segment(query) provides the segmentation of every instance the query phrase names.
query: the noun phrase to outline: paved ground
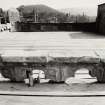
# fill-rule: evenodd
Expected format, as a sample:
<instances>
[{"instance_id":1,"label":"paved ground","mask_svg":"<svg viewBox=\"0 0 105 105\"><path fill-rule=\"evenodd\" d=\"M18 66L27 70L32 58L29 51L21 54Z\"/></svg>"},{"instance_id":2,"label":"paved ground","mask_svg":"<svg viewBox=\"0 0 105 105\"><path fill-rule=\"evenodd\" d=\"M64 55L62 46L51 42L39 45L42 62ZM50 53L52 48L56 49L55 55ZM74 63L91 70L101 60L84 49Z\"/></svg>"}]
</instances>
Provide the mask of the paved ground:
<instances>
[{"instance_id":1,"label":"paved ground","mask_svg":"<svg viewBox=\"0 0 105 105\"><path fill-rule=\"evenodd\" d=\"M25 52L22 53L22 51L35 51L34 53L37 55L49 55L50 53L54 54L55 52L62 53L60 54L66 53L68 54L73 51L70 50L75 50L74 52L80 52L82 54L90 51L93 50L105 50L105 37L101 35L92 34L92 33L74 32L31 32L27 33L15 32L12 33L8 32L2 32L4 33L0 33L0 53L2 54L6 53L8 55L13 55L12 51L13 52L16 54L17 51L18 53L18 55L21 54L25 55ZM83 51L84 49L84 52L82 53L81 50ZM75 53L71 53L73 54Z\"/></svg>"},{"instance_id":2,"label":"paved ground","mask_svg":"<svg viewBox=\"0 0 105 105\"><path fill-rule=\"evenodd\" d=\"M16 97L12 96L0 96L0 104L3 105L105 105L105 98L103 97L28 97L20 96L22 97L18 96L17 97L15 96Z\"/></svg>"},{"instance_id":3,"label":"paved ground","mask_svg":"<svg viewBox=\"0 0 105 105\"><path fill-rule=\"evenodd\" d=\"M98 39L105 38L105 35L98 34L85 32L75 32L73 33L69 33L70 37L73 39Z\"/></svg>"},{"instance_id":4,"label":"paved ground","mask_svg":"<svg viewBox=\"0 0 105 105\"><path fill-rule=\"evenodd\" d=\"M45 36L46 35L48 36L49 33L50 33L50 35L54 35L56 33L56 37L58 36L59 37L59 35L63 37L62 35L67 35L68 34L72 39L102 39L102 38L105 38L105 35L97 34L96 33L89 33L89 32L79 32L77 31L77 32L9 32L9 31L2 32L0 33L1 35L0 35L0 38L1 36L7 36L7 35L10 35L11 33L13 33L13 35L15 35L15 36L18 35L21 36L19 35L20 34L22 33L24 35L26 36L26 35L32 35L33 34L33 35L42 34ZM15 34L14 33L15 33Z\"/></svg>"}]
</instances>

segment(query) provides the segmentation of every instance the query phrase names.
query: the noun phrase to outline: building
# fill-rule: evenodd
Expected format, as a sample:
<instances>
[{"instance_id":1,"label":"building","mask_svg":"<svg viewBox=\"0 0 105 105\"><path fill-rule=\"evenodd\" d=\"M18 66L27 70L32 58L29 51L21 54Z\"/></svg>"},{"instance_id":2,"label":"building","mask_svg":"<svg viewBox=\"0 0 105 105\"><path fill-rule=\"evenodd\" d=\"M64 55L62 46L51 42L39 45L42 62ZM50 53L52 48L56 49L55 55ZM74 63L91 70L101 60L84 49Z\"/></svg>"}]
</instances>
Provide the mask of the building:
<instances>
[{"instance_id":1,"label":"building","mask_svg":"<svg viewBox=\"0 0 105 105\"><path fill-rule=\"evenodd\" d=\"M18 10L14 8L12 8L8 10L9 19L11 26L11 31L16 31L17 28L15 27L17 27L16 24L16 23L20 21L20 16Z\"/></svg>"},{"instance_id":2,"label":"building","mask_svg":"<svg viewBox=\"0 0 105 105\"><path fill-rule=\"evenodd\" d=\"M105 3L98 5L97 19L97 29L99 33L105 34Z\"/></svg>"},{"instance_id":3,"label":"building","mask_svg":"<svg viewBox=\"0 0 105 105\"><path fill-rule=\"evenodd\" d=\"M8 10L8 13L10 22L15 22L20 21L20 16L18 10L14 8L12 8Z\"/></svg>"},{"instance_id":4,"label":"building","mask_svg":"<svg viewBox=\"0 0 105 105\"><path fill-rule=\"evenodd\" d=\"M58 23L58 21L57 17L53 16L55 17L52 17L48 18L48 23Z\"/></svg>"}]
</instances>

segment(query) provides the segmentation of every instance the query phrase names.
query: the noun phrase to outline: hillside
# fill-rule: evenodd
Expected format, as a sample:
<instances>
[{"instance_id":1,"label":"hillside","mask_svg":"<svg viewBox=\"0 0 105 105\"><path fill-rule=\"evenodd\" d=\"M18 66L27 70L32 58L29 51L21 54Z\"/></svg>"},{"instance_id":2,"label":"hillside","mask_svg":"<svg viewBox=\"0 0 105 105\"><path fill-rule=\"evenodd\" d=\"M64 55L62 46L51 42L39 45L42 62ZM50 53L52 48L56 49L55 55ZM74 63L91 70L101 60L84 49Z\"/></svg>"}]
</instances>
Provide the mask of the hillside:
<instances>
[{"instance_id":1,"label":"hillside","mask_svg":"<svg viewBox=\"0 0 105 105\"><path fill-rule=\"evenodd\" d=\"M52 13L61 13L55 9L49 7L45 5L29 5L23 6L23 5L19 7L18 6L18 10L21 10L22 8L23 13L30 13L34 10L38 12L39 13L49 13L47 14Z\"/></svg>"},{"instance_id":2,"label":"hillside","mask_svg":"<svg viewBox=\"0 0 105 105\"><path fill-rule=\"evenodd\" d=\"M52 8L45 5L39 4L41 5L22 5L17 8L23 16L24 18L25 16L24 20L21 21L34 21L34 17L32 16L36 16L34 14L34 12L38 13L38 17L36 17L39 23L40 22L49 22L54 21L56 20L52 19L51 18L56 16L58 20L56 21L61 22L67 22L68 20L67 15L66 17L65 13L70 13L71 15L75 15L74 18L74 19L73 19L69 21L74 21L75 19L75 17L77 15L83 15L83 13L88 16L90 16L86 18L88 18L90 22L92 22L96 20L96 12L97 12L95 8L94 7L90 8L77 8L79 7L75 8L70 8L58 10ZM84 21L86 21L85 19Z\"/></svg>"},{"instance_id":3,"label":"hillside","mask_svg":"<svg viewBox=\"0 0 105 105\"><path fill-rule=\"evenodd\" d=\"M21 6L16 9L18 9L20 13L23 18L21 18L21 21L24 22L35 22L35 21L43 23L50 22L65 22L66 18L65 14L55 9L49 7L45 5L27 5L25 6ZM57 19L52 17L55 17L56 15ZM38 15L33 14L35 13Z\"/></svg>"}]
</instances>

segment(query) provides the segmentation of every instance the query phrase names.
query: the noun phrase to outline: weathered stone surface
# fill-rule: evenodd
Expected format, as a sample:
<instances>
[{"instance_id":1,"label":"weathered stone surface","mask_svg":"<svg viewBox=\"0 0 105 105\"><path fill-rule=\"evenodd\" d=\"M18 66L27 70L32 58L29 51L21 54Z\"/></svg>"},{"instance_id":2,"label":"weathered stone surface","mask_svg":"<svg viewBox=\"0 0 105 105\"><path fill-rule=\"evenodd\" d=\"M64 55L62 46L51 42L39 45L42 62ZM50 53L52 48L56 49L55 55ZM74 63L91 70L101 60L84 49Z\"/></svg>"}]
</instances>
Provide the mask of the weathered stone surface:
<instances>
[{"instance_id":1,"label":"weathered stone surface","mask_svg":"<svg viewBox=\"0 0 105 105\"><path fill-rule=\"evenodd\" d=\"M102 40L92 40L86 39L88 40L76 39L77 40L70 39L70 36L63 33L64 34L57 35L54 33L46 35L46 33L40 34L42 33L35 33L35 35L33 35L30 33L21 33L23 34L15 33L11 33L10 36L2 35L0 37L0 47L1 51L0 52L2 60L4 65L3 69L1 68L2 73L4 76L13 80L20 81L24 79L26 75L25 71L30 69L33 70L37 69L42 70L45 72L46 78L52 79L56 81L64 81L66 78L71 77L75 75L75 71L82 68L86 68L90 71L92 76L97 76L98 73L96 73L98 66L95 65L102 63L103 63L105 56L99 56L101 55L97 49L102 50L100 49L105 48L105 44L104 46L105 41L102 43ZM36 65L37 63L39 64L43 63L43 67L40 67ZM11 63L12 65L7 66L5 63L7 64ZM20 63L20 65L15 65L15 63ZM32 63L34 64L29 64Z\"/></svg>"},{"instance_id":2,"label":"weathered stone surface","mask_svg":"<svg viewBox=\"0 0 105 105\"><path fill-rule=\"evenodd\" d=\"M25 62L30 63L31 62L38 63L42 63L47 62L46 57L41 56L43 57L39 56L41 57L20 57L16 56L14 57L3 57L3 62L21 62L21 63Z\"/></svg>"},{"instance_id":3,"label":"weathered stone surface","mask_svg":"<svg viewBox=\"0 0 105 105\"><path fill-rule=\"evenodd\" d=\"M23 81L26 77L26 73L27 69L29 71L36 70L34 69L39 70L40 70L44 71L46 79L50 79L58 82L63 81L64 81L68 78L70 77L74 77L75 76L75 72L80 69L86 68L87 69L90 71L93 71L97 66L96 64L78 63L67 64L61 63L50 63L46 64L43 64L43 66L39 66L35 65L33 67L17 66L14 65L14 67L10 66L12 67L7 67L7 66L2 69L2 73L4 77L9 78L14 81ZM94 73L91 75L93 75L98 76L94 74Z\"/></svg>"},{"instance_id":4,"label":"weathered stone surface","mask_svg":"<svg viewBox=\"0 0 105 105\"><path fill-rule=\"evenodd\" d=\"M10 67L12 68L8 67L7 69L7 67L1 71L2 75L6 78L8 78L13 81L18 81L16 82L21 81L25 80L23 79L26 78L26 72L24 68L22 67L16 67L14 68Z\"/></svg>"},{"instance_id":5,"label":"weathered stone surface","mask_svg":"<svg viewBox=\"0 0 105 105\"><path fill-rule=\"evenodd\" d=\"M68 53L56 52L51 53L47 52L43 54L42 53L38 53L35 51L31 52L25 51L20 51L17 56L16 50L15 52L5 53L1 56L3 62L7 63L7 65L4 64L4 69L3 67L2 74L5 76L3 77L10 78L12 80L19 81L23 81L26 76L26 72L27 70L31 71L36 69L41 70L43 70L45 73L46 78L59 82L61 81L65 81L67 78L75 76L75 72L80 69L83 68L85 68L91 71L91 75L93 75L98 76L93 73L97 71L94 71L95 67L96 69L95 65L100 63L100 58L93 52L81 51L75 52L77 51L71 51L75 53ZM22 65L17 65L17 63L19 63ZM9 63L13 64L10 66ZM80 53L82 52L83 54ZM7 66L8 64L9 66ZM42 65L44 66L41 66Z\"/></svg>"},{"instance_id":6,"label":"weathered stone surface","mask_svg":"<svg viewBox=\"0 0 105 105\"><path fill-rule=\"evenodd\" d=\"M68 52L64 51L66 52L62 51L58 52L48 52L50 51L43 52L39 52L39 53L36 51L28 51L20 50L22 51L14 50L16 51L12 50L11 51L7 52L9 51L4 51L6 52L1 55L3 62L27 62L42 63L47 63L51 62L56 63L54 62L61 63L99 63L100 61L99 55L98 57L94 51L90 51L86 50L87 51L82 50L84 51L76 50L77 51L73 50L72 50Z\"/></svg>"}]
</instances>

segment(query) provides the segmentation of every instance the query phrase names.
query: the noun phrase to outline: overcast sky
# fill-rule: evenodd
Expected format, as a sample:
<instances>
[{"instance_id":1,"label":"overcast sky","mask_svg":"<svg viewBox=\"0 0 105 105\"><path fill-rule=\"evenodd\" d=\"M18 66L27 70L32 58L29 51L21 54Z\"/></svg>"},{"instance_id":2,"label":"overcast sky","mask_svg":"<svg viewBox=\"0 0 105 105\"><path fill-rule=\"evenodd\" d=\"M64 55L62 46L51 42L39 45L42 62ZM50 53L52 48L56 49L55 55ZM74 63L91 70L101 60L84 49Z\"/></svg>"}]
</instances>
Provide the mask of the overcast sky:
<instances>
[{"instance_id":1,"label":"overcast sky","mask_svg":"<svg viewBox=\"0 0 105 105\"><path fill-rule=\"evenodd\" d=\"M95 7L99 4L101 3L105 3L105 0L0 0L0 7L4 9L9 9L7 8L15 7L15 8L21 5L36 4L43 4L47 5L56 9L68 8L77 7Z\"/></svg>"}]
</instances>

